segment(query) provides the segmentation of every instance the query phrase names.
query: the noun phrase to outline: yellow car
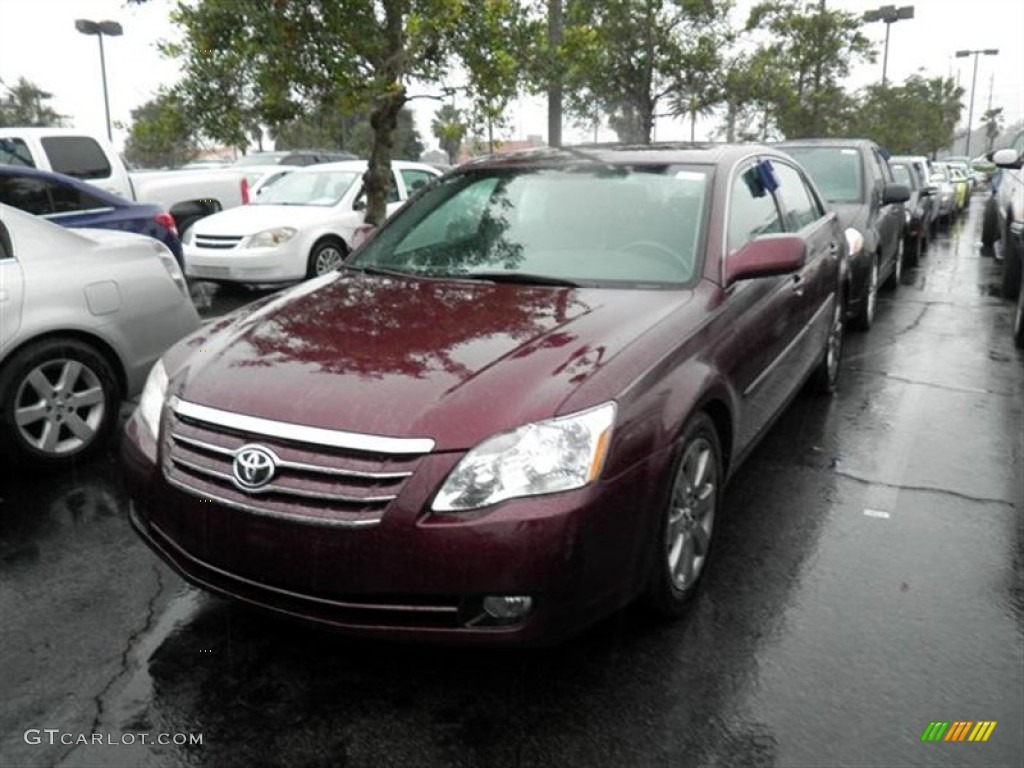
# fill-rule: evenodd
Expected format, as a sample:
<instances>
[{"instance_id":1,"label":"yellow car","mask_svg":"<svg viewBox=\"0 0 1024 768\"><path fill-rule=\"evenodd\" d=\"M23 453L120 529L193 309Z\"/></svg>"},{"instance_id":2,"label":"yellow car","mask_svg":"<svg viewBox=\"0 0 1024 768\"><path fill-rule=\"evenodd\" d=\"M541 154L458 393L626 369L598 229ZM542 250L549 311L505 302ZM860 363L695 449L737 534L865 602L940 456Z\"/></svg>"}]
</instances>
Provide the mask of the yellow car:
<instances>
[{"instance_id":1,"label":"yellow car","mask_svg":"<svg viewBox=\"0 0 1024 768\"><path fill-rule=\"evenodd\" d=\"M951 165L947 165L948 170L955 189L955 207L957 215L968 207L971 190L971 182L961 169Z\"/></svg>"}]
</instances>

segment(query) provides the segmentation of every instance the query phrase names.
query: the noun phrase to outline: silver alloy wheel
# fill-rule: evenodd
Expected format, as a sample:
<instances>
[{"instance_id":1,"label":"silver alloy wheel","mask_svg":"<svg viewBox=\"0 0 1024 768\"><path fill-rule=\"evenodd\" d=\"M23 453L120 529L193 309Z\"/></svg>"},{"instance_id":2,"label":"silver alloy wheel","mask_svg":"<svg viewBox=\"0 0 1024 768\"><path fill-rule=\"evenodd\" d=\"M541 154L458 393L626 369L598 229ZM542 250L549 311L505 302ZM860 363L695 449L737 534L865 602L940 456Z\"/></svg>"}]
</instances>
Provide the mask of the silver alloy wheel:
<instances>
[{"instance_id":1,"label":"silver alloy wheel","mask_svg":"<svg viewBox=\"0 0 1024 768\"><path fill-rule=\"evenodd\" d=\"M343 263L344 255L341 249L337 246L333 244L325 244L317 250L314 262L314 271L317 276L322 275L330 271L337 269Z\"/></svg>"},{"instance_id":2,"label":"silver alloy wheel","mask_svg":"<svg viewBox=\"0 0 1024 768\"><path fill-rule=\"evenodd\" d=\"M78 360L66 358L47 360L35 368L23 379L17 390L14 402L14 421L21 439L30 446L46 454L59 455L77 451L92 442L103 423L106 407L106 398L101 381L93 370Z\"/></svg>"},{"instance_id":3,"label":"silver alloy wheel","mask_svg":"<svg viewBox=\"0 0 1024 768\"><path fill-rule=\"evenodd\" d=\"M697 581L706 562L713 529L718 489L718 472L717 461L713 446L705 437L698 436L686 448L673 489L665 540L665 546L668 569L673 585L679 591L689 590Z\"/></svg>"},{"instance_id":4,"label":"silver alloy wheel","mask_svg":"<svg viewBox=\"0 0 1024 768\"><path fill-rule=\"evenodd\" d=\"M875 312L876 298L878 287L878 262L877 257L873 257L869 275L869 281L867 293L865 300L867 301L866 315L867 323L872 324Z\"/></svg>"}]
</instances>

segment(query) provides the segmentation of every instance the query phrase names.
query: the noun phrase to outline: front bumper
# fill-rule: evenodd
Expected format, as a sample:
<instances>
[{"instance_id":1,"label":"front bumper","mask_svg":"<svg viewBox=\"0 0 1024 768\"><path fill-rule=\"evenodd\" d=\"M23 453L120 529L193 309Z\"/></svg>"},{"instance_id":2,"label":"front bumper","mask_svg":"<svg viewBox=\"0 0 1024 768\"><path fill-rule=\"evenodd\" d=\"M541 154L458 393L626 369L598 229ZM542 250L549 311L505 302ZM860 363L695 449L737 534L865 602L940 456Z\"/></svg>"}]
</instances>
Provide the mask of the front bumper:
<instances>
[{"instance_id":1,"label":"front bumper","mask_svg":"<svg viewBox=\"0 0 1024 768\"><path fill-rule=\"evenodd\" d=\"M198 248L193 245L184 245L185 274L187 278L257 283L287 282L303 279L306 274L306 260L297 242L293 240L272 248L240 248L220 249Z\"/></svg>"},{"instance_id":2,"label":"front bumper","mask_svg":"<svg viewBox=\"0 0 1024 768\"><path fill-rule=\"evenodd\" d=\"M430 498L462 454L427 454L376 524L358 527L321 525L256 514L172 485L155 461L156 446L134 416L128 423L122 448L134 527L149 546L188 581L211 592L282 615L331 627L355 635L437 642L506 645L557 643L628 603L646 584L652 547L645 544L659 528L651 509L660 509L650 474L667 456L639 465L622 475L576 491L505 502L479 514L442 516L428 512ZM484 596L523 595L533 599L533 612L517 622L497 622L481 610Z\"/></svg>"}]
</instances>

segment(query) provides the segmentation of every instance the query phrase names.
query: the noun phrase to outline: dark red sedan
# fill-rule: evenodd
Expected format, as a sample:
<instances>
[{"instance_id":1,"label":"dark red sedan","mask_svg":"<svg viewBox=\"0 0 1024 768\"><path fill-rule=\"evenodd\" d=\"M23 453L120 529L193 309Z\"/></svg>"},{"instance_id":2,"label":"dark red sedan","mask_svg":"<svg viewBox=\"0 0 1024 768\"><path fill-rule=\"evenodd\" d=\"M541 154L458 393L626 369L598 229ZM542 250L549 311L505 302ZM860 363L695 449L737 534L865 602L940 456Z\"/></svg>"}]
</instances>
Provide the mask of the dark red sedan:
<instances>
[{"instance_id":1,"label":"dark red sedan","mask_svg":"<svg viewBox=\"0 0 1024 768\"><path fill-rule=\"evenodd\" d=\"M694 596L708 565L724 483L806 380L831 393L838 377L847 284L845 235L802 170L789 157L765 147L746 146L549 149L471 163L437 180L399 212L339 270L258 302L180 342L155 367L123 443L135 526L148 544L190 582L245 603L366 635L490 643L552 642L642 597L658 614L677 616Z\"/></svg>"}]
</instances>

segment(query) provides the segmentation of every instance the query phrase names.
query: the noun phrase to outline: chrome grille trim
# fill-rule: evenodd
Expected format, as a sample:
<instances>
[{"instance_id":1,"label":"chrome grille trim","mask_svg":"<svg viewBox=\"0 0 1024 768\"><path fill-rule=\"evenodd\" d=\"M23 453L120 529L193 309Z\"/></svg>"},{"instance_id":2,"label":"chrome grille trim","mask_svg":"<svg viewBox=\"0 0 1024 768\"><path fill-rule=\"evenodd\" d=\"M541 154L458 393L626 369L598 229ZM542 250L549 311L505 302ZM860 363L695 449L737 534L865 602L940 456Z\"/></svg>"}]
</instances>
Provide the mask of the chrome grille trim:
<instances>
[{"instance_id":1,"label":"chrome grille trim","mask_svg":"<svg viewBox=\"0 0 1024 768\"><path fill-rule=\"evenodd\" d=\"M308 426L251 416L201 405L172 397L169 405L177 415L213 425L241 431L252 434L311 444L378 454L399 455L422 454L432 452L436 442L429 438L393 438Z\"/></svg>"},{"instance_id":2,"label":"chrome grille trim","mask_svg":"<svg viewBox=\"0 0 1024 768\"><path fill-rule=\"evenodd\" d=\"M164 476L166 481L173 486L184 492L201 499L212 501L230 508L266 517L284 521L325 527L354 529L373 527L380 524L382 515L372 518L364 518L356 520L342 520L304 515L290 512L285 513L239 502L200 490L184 484L165 472Z\"/></svg>"},{"instance_id":3,"label":"chrome grille trim","mask_svg":"<svg viewBox=\"0 0 1024 768\"><path fill-rule=\"evenodd\" d=\"M398 497L394 495L381 496L357 497L347 495L303 490L272 483L257 488L246 489L246 493L253 495L272 493L310 499L326 501L335 501L351 504L383 504L393 500ZM173 455L170 460L176 465L198 474L208 476L225 482L234 484L234 479L231 475L209 468L194 463Z\"/></svg>"},{"instance_id":4,"label":"chrome grille trim","mask_svg":"<svg viewBox=\"0 0 1024 768\"><path fill-rule=\"evenodd\" d=\"M327 467L275 458L278 467L306 472L346 478L387 481L404 479L412 476L413 472L368 472ZM232 449L176 434L172 434L171 438L175 441L204 451L232 457L237 453L237 449Z\"/></svg>"}]
</instances>

